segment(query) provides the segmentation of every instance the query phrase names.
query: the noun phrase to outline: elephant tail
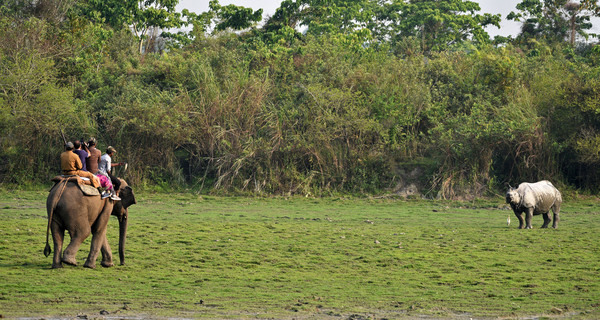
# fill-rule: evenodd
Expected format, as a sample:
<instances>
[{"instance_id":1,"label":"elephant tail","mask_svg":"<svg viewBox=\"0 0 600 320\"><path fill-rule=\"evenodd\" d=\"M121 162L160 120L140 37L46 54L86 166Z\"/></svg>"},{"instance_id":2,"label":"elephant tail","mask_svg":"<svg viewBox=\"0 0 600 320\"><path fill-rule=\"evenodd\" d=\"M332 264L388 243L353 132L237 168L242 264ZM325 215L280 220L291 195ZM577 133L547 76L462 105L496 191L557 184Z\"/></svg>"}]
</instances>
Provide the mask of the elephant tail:
<instances>
[{"instance_id":1,"label":"elephant tail","mask_svg":"<svg viewBox=\"0 0 600 320\"><path fill-rule=\"evenodd\" d=\"M48 221L46 239L46 245L43 251L43 252L46 257L52 252L51 248L49 244L49 237L50 229L53 217L53 213L67 185L68 181L68 179L66 179L62 178L59 183L62 183L63 185L57 198L56 196L50 208L48 208Z\"/></svg>"},{"instance_id":2,"label":"elephant tail","mask_svg":"<svg viewBox=\"0 0 600 320\"><path fill-rule=\"evenodd\" d=\"M46 257L52 252L51 248L49 244L48 239L46 241L46 245L43 252Z\"/></svg>"}]
</instances>

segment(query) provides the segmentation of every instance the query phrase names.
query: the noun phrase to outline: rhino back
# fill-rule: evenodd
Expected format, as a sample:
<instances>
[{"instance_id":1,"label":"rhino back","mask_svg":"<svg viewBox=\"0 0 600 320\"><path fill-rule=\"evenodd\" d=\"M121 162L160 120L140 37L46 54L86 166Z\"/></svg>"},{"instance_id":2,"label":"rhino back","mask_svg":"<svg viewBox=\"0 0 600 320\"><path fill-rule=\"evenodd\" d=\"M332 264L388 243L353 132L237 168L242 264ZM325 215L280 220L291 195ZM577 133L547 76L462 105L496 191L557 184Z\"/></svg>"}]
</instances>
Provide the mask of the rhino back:
<instances>
[{"instance_id":1,"label":"rhino back","mask_svg":"<svg viewBox=\"0 0 600 320\"><path fill-rule=\"evenodd\" d=\"M534 208L535 213L547 213L557 200L562 201L560 193L549 181L544 180L536 183L523 183L519 185L519 191L524 200L523 203L525 207Z\"/></svg>"}]
</instances>

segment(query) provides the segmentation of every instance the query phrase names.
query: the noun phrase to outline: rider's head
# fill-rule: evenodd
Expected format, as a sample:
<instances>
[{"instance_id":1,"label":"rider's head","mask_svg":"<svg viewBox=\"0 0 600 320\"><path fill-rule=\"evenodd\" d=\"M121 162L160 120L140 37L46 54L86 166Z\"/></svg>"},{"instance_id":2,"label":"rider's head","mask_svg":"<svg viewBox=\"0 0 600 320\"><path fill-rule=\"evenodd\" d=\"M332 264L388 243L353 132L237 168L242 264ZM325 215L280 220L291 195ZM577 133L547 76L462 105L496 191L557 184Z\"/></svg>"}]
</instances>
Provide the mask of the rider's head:
<instances>
[{"instance_id":1,"label":"rider's head","mask_svg":"<svg viewBox=\"0 0 600 320\"><path fill-rule=\"evenodd\" d=\"M113 156L117 153L116 149L114 147L110 146L109 146L106 151L107 154L112 157Z\"/></svg>"}]
</instances>

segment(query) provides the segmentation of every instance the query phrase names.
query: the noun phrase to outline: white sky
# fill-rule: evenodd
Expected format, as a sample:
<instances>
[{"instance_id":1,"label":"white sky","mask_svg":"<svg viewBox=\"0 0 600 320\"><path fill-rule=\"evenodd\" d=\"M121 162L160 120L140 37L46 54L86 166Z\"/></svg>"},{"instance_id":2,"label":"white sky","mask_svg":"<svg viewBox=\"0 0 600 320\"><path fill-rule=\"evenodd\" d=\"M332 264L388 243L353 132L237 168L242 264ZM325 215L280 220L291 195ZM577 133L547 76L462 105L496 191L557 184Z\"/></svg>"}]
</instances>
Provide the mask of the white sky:
<instances>
[{"instance_id":1,"label":"white sky","mask_svg":"<svg viewBox=\"0 0 600 320\"><path fill-rule=\"evenodd\" d=\"M492 38L497 35L501 35L505 36L518 34L520 30L520 23L512 21L505 20L506 16L512 11L516 11L516 5L522 0L471 0L479 3L481 8L481 13L502 14L501 28L489 27L486 29ZM280 4L281 0L218 0L221 5L235 4L236 5L252 8L256 10L262 7L263 11L263 19L273 14ZM179 12L185 8L193 12L199 13L208 11L209 0L180 0L177 8ZM600 33L600 23L595 19L591 22L595 23L592 32Z\"/></svg>"}]
</instances>

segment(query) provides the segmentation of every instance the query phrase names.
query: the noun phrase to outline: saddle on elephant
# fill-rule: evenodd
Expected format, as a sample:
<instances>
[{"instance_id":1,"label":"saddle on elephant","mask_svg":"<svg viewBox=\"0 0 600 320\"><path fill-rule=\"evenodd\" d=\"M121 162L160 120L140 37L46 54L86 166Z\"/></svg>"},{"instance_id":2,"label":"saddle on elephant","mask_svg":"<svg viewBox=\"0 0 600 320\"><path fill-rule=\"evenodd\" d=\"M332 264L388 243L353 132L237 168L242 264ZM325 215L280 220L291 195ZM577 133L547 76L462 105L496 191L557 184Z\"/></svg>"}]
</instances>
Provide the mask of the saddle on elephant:
<instances>
[{"instance_id":1,"label":"saddle on elephant","mask_svg":"<svg viewBox=\"0 0 600 320\"><path fill-rule=\"evenodd\" d=\"M101 195L100 194L99 190L93 186L91 181L87 178L81 177L77 175L60 175L50 179L55 183L50 190L51 192L59 183L64 181L66 183L70 181L76 182L78 187L80 188L84 195L91 196Z\"/></svg>"}]
</instances>

